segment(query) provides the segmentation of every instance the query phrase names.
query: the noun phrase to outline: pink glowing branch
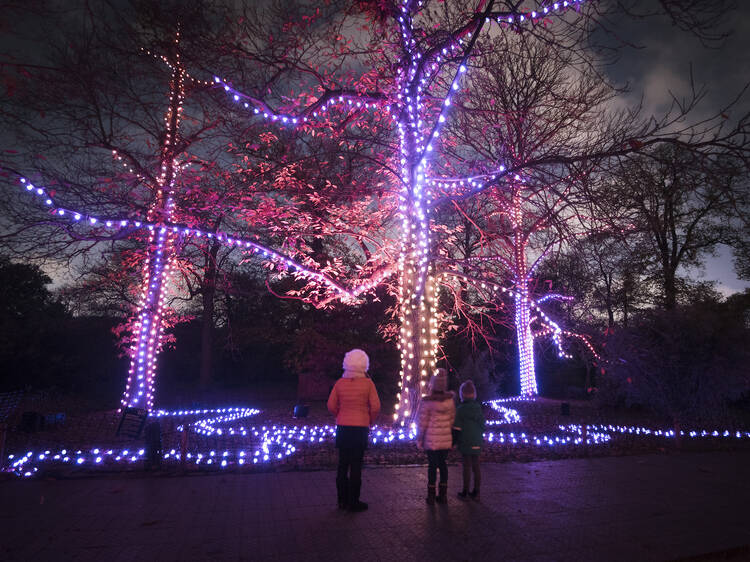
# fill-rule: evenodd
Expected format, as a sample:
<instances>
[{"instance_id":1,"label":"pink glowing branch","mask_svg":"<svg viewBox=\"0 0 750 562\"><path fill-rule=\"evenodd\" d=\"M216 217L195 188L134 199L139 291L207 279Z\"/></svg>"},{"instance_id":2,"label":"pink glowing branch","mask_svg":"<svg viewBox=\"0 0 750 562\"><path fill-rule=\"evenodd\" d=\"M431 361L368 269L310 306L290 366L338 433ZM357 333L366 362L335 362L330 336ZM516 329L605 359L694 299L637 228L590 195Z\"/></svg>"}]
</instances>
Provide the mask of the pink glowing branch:
<instances>
[{"instance_id":1,"label":"pink glowing branch","mask_svg":"<svg viewBox=\"0 0 750 562\"><path fill-rule=\"evenodd\" d=\"M141 47L141 52L151 56L157 60L165 64L170 70L175 71L176 67L167 56L155 53L148 49ZM184 77L189 79L197 84L204 86L212 86L213 84L211 81L203 80L196 78L187 72L184 68L180 68L180 70L183 74Z\"/></svg>"},{"instance_id":2,"label":"pink glowing branch","mask_svg":"<svg viewBox=\"0 0 750 562\"><path fill-rule=\"evenodd\" d=\"M365 282L362 283L353 289L348 290L353 297L357 297L363 293L372 290L378 286L389 277L398 272L395 266L384 270L374 275ZM316 304L316 307L323 307L329 303L335 297L329 297Z\"/></svg>"},{"instance_id":3,"label":"pink glowing branch","mask_svg":"<svg viewBox=\"0 0 750 562\"><path fill-rule=\"evenodd\" d=\"M199 238L213 239L229 247L250 250L261 258L265 258L289 269L295 270L296 274L322 283L344 297L354 300L359 295L373 287L372 281L365 283L351 290L347 289L328 276L304 266L283 253L277 251L251 240L231 236L222 232L216 233L175 223L163 223L117 218L101 218L66 208L57 206L49 193L47 188L35 186L24 177L19 180L26 190L44 199L45 204L51 207L51 213L56 216L67 218L93 226L115 229L120 230L126 228L137 230L142 229L180 235L189 235Z\"/></svg>"},{"instance_id":4,"label":"pink glowing branch","mask_svg":"<svg viewBox=\"0 0 750 562\"><path fill-rule=\"evenodd\" d=\"M126 154L124 155L116 149L111 149L112 156L116 161L120 162L125 169L130 173L136 176L138 180L142 182L147 183L148 179L141 172L136 172L132 166L138 165L134 158L131 156Z\"/></svg>"},{"instance_id":5,"label":"pink glowing branch","mask_svg":"<svg viewBox=\"0 0 750 562\"><path fill-rule=\"evenodd\" d=\"M601 356L596 352L594 348L588 340L587 336L566 330L562 330L561 333L566 336L575 338L580 339L589 350L592 354L597 360L602 360ZM554 332L554 329L544 325L544 329L538 332L534 333L534 337L543 337L549 335Z\"/></svg>"}]
</instances>

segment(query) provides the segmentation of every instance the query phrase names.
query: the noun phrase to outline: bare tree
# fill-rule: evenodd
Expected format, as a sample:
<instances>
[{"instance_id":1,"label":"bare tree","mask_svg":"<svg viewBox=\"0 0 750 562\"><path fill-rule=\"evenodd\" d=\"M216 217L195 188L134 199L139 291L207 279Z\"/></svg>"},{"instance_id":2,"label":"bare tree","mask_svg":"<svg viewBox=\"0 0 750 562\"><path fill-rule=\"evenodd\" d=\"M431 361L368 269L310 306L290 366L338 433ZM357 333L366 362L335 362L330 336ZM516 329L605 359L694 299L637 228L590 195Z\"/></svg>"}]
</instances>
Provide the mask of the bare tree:
<instances>
[{"instance_id":1,"label":"bare tree","mask_svg":"<svg viewBox=\"0 0 750 562\"><path fill-rule=\"evenodd\" d=\"M706 256L712 254L720 244L731 244L736 239L739 218L734 215L734 192L744 188L744 170L729 157L708 160L690 151L677 147L665 147L646 154L630 157L625 161L612 182L604 182L599 193L600 212L616 219L612 222L627 226L627 235L639 249L644 268L641 274L644 279L655 281L657 289L657 301L666 309L674 309L680 299L681 273L702 265Z\"/></svg>"}]
</instances>

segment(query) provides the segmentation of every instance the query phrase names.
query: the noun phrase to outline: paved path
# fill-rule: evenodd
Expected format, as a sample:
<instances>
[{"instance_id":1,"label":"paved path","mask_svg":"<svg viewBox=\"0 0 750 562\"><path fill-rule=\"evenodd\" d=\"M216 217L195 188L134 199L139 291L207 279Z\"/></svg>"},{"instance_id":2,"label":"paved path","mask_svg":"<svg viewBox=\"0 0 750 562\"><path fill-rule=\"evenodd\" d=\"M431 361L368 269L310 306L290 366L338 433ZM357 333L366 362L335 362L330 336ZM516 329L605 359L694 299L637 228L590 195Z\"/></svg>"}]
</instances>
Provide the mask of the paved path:
<instances>
[{"instance_id":1,"label":"paved path","mask_svg":"<svg viewBox=\"0 0 750 562\"><path fill-rule=\"evenodd\" d=\"M426 468L415 467L365 469L363 497L372 507L361 515L341 512L335 508L334 474L328 471L251 474L224 474L171 477L116 476L67 480L13 480L0 483L0 560L162 561L175 560L301 560L306 561L433 560L615 561L668 560L719 552L722 560L750 560L750 452L733 453L699 453L483 465L482 502L461 502L454 496L459 486L460 466L450 466L449 505L425 506Z\"/></svg>"}]
</instances>

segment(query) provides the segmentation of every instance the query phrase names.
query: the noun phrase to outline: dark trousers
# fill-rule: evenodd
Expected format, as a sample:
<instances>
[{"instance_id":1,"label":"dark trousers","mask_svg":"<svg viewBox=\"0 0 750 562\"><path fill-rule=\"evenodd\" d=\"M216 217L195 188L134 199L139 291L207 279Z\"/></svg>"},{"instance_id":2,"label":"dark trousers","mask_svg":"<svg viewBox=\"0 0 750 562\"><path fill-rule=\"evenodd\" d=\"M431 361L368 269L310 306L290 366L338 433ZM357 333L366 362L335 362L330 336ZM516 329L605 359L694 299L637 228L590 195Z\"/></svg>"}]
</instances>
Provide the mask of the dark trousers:
<instances>
[{"instance_id":1,"label":"dark trousers","mask_svg":"<svg viewBox=\"0 0 750 562\"><path fill-rule=\"evenodd\" d=\"M479 460L480 458L478 454L476 455L463 455L463 490L468 493L471 477L472 471L474 475L474 490L479 490L481 482L480 467Z\"/></svg>"},{"instance_id":2,"label":"dark trousers","mask_svg":"<svg viewBox=\"0 0 750 562\"><path fill-rule=\"evenodd\" d=\"M426 450L428 461L428 485L435 485L437 477L438 468L440 473L440 483L442 484L447 483L448 477L448 472L446 460L449 450Z\"/></svg>"},{"instance_id":3,"label":"dark trousers","mask_svg":"<svg viewBox=\"0 0 750 562\"><path fill-rule=\"evenodd\" d=\"M339 501L346 503L353 504L359 501L361 486L361 481L362 467L365 447L346 447L339 449L339 459L336 482L339 495Z\"/></svg>"}]
</instances>

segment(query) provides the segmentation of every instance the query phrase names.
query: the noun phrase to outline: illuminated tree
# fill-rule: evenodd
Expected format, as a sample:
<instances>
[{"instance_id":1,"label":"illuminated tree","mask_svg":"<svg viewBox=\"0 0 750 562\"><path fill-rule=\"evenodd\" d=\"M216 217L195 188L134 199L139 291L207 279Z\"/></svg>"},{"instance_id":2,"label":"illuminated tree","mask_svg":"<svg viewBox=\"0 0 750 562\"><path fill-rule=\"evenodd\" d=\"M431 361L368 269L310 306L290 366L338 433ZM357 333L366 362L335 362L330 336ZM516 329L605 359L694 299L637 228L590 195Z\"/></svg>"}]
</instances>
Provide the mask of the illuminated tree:
<instances>
[{"instance_id":1,"label":"illuminated tree","mask_svg":"<svg viewBox=\"0 0 750 562\"><path fill-rule=\"evenodd\" d=\"M12 193L4 201L4 242L13 254L49 262L63 279L69 267L86 270L101 257L109 266L96 282L115 280L126 297L123 302L141 310L126 310L133 318L123 327L134 333L124 337L143 382L136 393L143 405L150 406L152 390L146 388L164 328L181 319L168 305L161 273L180 266L171 249L180 242L176 232L162 232L156 225L185 218L175 207L170 192L185 179L174 165L178 154L206 154L200 146L221 118L194 103L183 107L186 84L194 91L206 90L205 85L188 78L179 60L180 51L200 50L218 35L207 30L203 38L190 39L188 50L175 33L174 21L153 5L130 11L124 6L101 5L81 12L80 6L44 6L43 17L18 18L16 52L3 53L17 73L7 75L8 97L3 103L2 119L13 135L3 140L18 144L2 163L8 177L18 180L50 210L39 214ZM201 7L183 13L184 22L191 23L213 14ZM40 34L51 42L44 48L23 49L23 45ZM126 281L144 275L148 290L143 291ZM180 115L187 108L189 123L180 125ZM145 309L155 316L143 326ZM154 47L162 56L156 59L147 47ZM194 165L188 157L180 165Z\"/></svg>"},{"instance_id":2,"label":"illuminated tree","mask_svg":"<svg viewBox=\"0 0 750 562\"><path fill-rule=\"evenodd\" d=\"M171 11L153 6L131 12L106 6L89 14L93 19L77 41L70 41L70 52L55 53L45 66L35 66L27 60L13 60L20 72L3 114L24 150L4 159L5 176L21 182L21 195L14 190L4 202L6 229L2 240L15 254L65 265L91 259L90 252L109 242L104 258L95 270L83 263L88 273L83 287L96 295L87 306L109 305L97 290L105 286L121 294L131 319L119 329L132 361L123 406L152 408L156 359L165 339L165 329L184 318L170 303L191 293L203 297L204 328L211 327L218 264L232 251L262 256L272 269L294 270L296 276L332 286L335 293L351 298L365 288L348 291L324 274L338 261L311 270L292 261L286 254L259 243L260 238L282 245L291 223L300 231L320 229L311 213L298 212L303 197L291 195L293 183L305 192L308 206L315 203L315 188L294 175L296 170L308 161L290 159L284 146L291 136L259 132L253 166L246 153L240 170L233 165L232 130L222 108L212 110L207 93L212 85L188 74L186 66L198 52L210 64L213 42L224 45L216 33L181 33L177 30L221 22L227 13L197 4L189 10ZM81 13L74 8L57 15L69 28L81 24ZM50 212L38 214L28 207L28 193L35 195ZM351 231L357 226L333 207L326 220L338 214L338 225ZM56 90L32 90L44 80L57 85ZM208 369L210 342L203 349L203 375ZM19 172L35 170L44 187ZM270 196L281 184L286 190L284 197ZM115 46L108 41L115 36L121 37ZM282 148L274 153L268 146L274 144Z\"/></svg>"},{"instance_id":3,"label":"illuminated tree","mask_svg":"<svg viewBox=\"0 0 750 562\"><path fill-rule=\"evenodd\" d=\"M461 269L463 278L480 291L488 279L504 280L511 289L512 310L511 325L515 330L519 353L521 392L526 395L537 393L534 360L534 340L551 335L561 356L568 356L561 338L566 335L582 337L563 330L537 306L546 300L567 298L536 282L536 268L546 259L551 259L578 236L601 227L587 211L586 179L596 161L562 164L568 154L592 154L620 124L607 107L614 94L589 68L576 65L575 56L564 51L555 55L550 44L522 35L494 39L503 46L499 52L476 57L477 69L470 79L468 94L459 99L448 162L457 169L473 166L476 180L462 187L444 179L440 184L449 187L444 197L462 211L460 202L467 198L484 200L480 215L470 222L479 241L473 255L450 260L452 267ZM519 171L498 184L480 171L492 165L500 169L514 168Z\"/></svg>"}]
</instances>

